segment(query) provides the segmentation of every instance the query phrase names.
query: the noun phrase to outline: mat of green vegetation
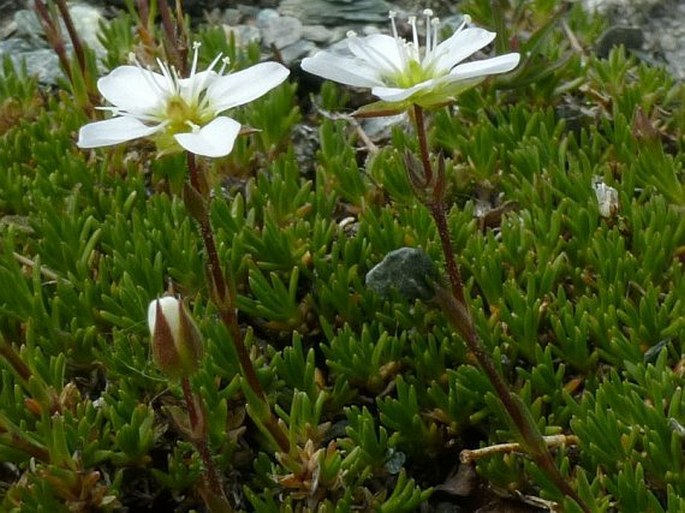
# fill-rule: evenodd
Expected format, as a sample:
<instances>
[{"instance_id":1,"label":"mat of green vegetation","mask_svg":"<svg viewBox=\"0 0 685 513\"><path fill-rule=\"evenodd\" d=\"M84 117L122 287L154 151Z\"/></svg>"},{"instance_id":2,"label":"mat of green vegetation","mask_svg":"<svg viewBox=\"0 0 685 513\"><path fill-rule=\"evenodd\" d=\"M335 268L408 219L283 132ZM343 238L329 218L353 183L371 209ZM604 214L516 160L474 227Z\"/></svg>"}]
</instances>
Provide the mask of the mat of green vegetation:
<instances>
[{"instance_id":1,"label":"mat of green vegetation","mask_svg":"<svg viewBox=\"0 0 685 513\"><path fill-rule=\"evenodd\" d=\"M472 511L482 494L515 492L560 503L568 512L579 511L524 454L497 455L477 461L480 492L455 493L448 477L458 467L460 450L517 440L487 381L434 303L382 297L365 287L364 275L389 252L403 246L422 247L442 270L441 244L427 209L414 198L404 167L404 150L417 148L412 131L400 125L371 152L351 122L321 116L296 78L236 113L236 118L263 131L241 138L231 156L210 164L214 196L211 214L222 262L232 271L238 289L240 320L258 375L302 460L276 457L276 448L247 415L236 354L208 296L201 238L180 197L186 172L184 157L157 157L148 143L84 152L75 146L76 133L89 119L68 86L48 92L5 62L0 88L0 460L0 508L7 512L186 511L205 508L197 492L202 463L189 438L180 389L150 361L147 304L172 286L186 301L204 336L205 356L192 382L207 404L210 447L230 501L239 510L262 512L431 511ZM497 29L503 45L519 44L525 61L516 73L463 93L457 105L436 111L430 126L431 145L447 157L449 224L478 331L510 386L529 408L542 433L575 435L578 441L553 450L559 469L594 512L685 512L685 414L683 345L685 341L684 92L664 70L637 61L618 48L602 60L590 50L603 25L575 7L553 18L554 2L526 2L497 15L487 2L473 0L463 5L478 24ZM235 48L215 29L200 29L204 65L221 49L239 66L259 56ZM310 99L327 112L349 112L356 93L328 84ZM129 51L125 16L106 37L111 68ZM603 217L592 185L600 181L618 190L618 206ZM571 32L582 48L568 42Z\"/></svg>"}]
</instances>

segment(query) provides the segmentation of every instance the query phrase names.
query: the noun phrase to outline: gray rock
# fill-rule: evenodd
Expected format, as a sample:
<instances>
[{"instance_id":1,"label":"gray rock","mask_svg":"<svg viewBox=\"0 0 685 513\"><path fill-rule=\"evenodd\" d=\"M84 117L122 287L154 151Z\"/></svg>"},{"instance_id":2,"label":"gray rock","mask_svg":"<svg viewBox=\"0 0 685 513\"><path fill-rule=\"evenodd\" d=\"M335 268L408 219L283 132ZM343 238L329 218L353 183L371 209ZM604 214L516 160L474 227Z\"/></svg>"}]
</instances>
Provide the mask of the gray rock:
<instances>
[{"instance_id":1,"label":"gray rock","mask_svg":"<svg viewBox=\"0 0 685 513\"><path fill-rule=\"evenodd\" d=\"M435 297L431 283L437 279L437 272L432 261L422 249L416 248L403 247L388 253L381 262L372 268L365 277L366 286L370 289L385 297L391 297L393 291L397 292L409 301L420 299L426 301Z\"/></svg>"},{"instance_id":2,"label":"gray rock","mask_svg":"<svg viewBox=\"0 0 685 513\"><path fill-rule=\"evenodd\" d=\"M259 7L253 5L239 4L237 7L238 11L244 16L242 17L247 17L256 18L260 11Z\"/></svg>"},{"instance_id":3,"label":"gray rock","mask_svg":"<svg viewBox=\"0 0 685 513\"><path fill-rule=\"evenodd\" d=\"M288 16L269 19L262 28L262 41L265 46L269 47L273 45L278 49L282 49L299 41L302 35L302 24L299 19Z\"/></svg>"},{"instance_id":4,"label":"gray rock","mask_svg":"<svg viewBox=\"0 0 685 513\"><path fill-rule=\"evenodd\" d=\"M16 66L26 65L27 72L32 75L37 75L40 82L52 85L56 84L63 75L60 67L58 58L45 39L44 31L34 11L25 9L15 12L12 24L14 28L13 37L0 42L0 56L9 55ZM104 19L99 8L84 4L75 3L69 6L72 19L77 32L82 41L99 55L103 55L105 51L98 39L99 28L101 23ZM61 29L67 51L72 52L72 46L66 29L62 23Z\"/></svg>"},{"instance_id":5,"label":"gray rock","mask_svg":"<svg viewBox=\"0 0 685 513\"><path fill-rule=\"evenodd\" d=\"M596 54L602 58L608 57L610 50L614 47L622 45L629 50L640 50L645 40L643 30L637 27L621 26L613 26L606 30L600 37L596 46Z\"/></svg>"},{"instance_id":6,"label":"gray rock","mask_svg":"<svg viewBox=\"0 0 685 513\"><path fill-rule=\"evenodd\" d=\"M302 28L302 37L307 40L317 43L330 43L341 38L337 31L329 29L322 25L304 25Z\"/></svg>"},{"instance_id":7,"label":"gray rock","mask_svg":"<svg viewBox=\"0 0 685 513\"><path fill-rule=\"evenodd\" d=\"M665 35L660 39L661 48L666 51L674 51L678 48L678 43L675 36L670 33Z\"/></svg>"},{"instance_id":8,"label":"gray rock","mask_svg":"<svg viewBox=\"0 0 685 513\"><path fill-rule=\"evenodd\" d=\"M261 29L266 29L272 21L277 20L280 16L279 12L274 9L264 9L260 10L256 16L256 25Z\"/></svg>"},{"instance_id":9,"label":"gray rock","mask_svg":"<svg viewBox=\"0 0 685 513\"><path fill-rule=\"evenodd\" d=\"M329 26L336 26L348 23L379 23L387 21L388 13L392 9L392 5L384 0L282 0L278 10L284 15L297 17L308 24L321 24Z\"/></svg>"},{"instance_id":10,"label":"gray rock","mask_svg":"<svg viewBox=\"0 0 685 513\"><path fill-rule=\"evenodd\" d=\"M301 39L293 44L281 49L280 50L281 56L285 64L290 64L301 59L306 56L314 52L317 48L313 42L303 39Z\"/></svg>"},{"instance_id":11,"label":"gray rock","mask_svg":"<svg viewBox=\"0 0 685 513\"><path fill-rule=\"evenodd\" d=\"M223 12L222 19L223 23L227 25L234 26L240 25L244 17L240 10L236 8L228 8Z\"/></svg>"},{"instance_id":12,"label":"gray rock","mask_svg":"<svg viewBox=\"0 0 685 513\"><path fill-rule=\"evenodd\" d=\"M76 30L83 42L100 54L105 51L98 39L99 27L104 18L99 8L84 4L75 3L69 6L69 10ZM15 13L14 20L16 28L15 37L23 38L31 42L35 48L47 47L44 38L44 32L42 26L33 10L20 10ZM66 43L70 46L68 35L66 29L62 22L61 30Z\"/></svg>"},{"instance_id":13,"label":"gray rock","mask_svg":"<svg viewBox=\"0 0 685 513\"><path fill-rule=\"evenodd\" d=\"M64 76L60 66L58 56L50 49L40 49L16 54L9 54L16 69L21 69L25 64L28 75L32 75L37 77L40 83L54 85Z\"/></svg>"},{"instance_id":14,"label":"gray rock","mask_svg":"<svg viewBox=\"0 0 685 513\"><path fill-rule=\"evenodd\" d=\"M13 21L15 26L15 37L24 39L30 41L33 47L45 46L44 45L43 39L44 35L43 29L34 11L28 10L20 10L15 13Z\"/></svg>"}]
</instances>

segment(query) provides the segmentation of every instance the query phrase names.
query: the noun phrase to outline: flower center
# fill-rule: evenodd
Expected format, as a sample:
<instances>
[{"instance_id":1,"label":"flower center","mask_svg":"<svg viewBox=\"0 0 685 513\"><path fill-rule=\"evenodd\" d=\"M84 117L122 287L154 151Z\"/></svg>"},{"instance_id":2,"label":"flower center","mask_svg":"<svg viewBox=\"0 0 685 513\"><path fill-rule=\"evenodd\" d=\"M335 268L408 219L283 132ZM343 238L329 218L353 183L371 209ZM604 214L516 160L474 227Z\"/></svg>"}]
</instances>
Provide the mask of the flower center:
<instances>
[{"instance_id":1,"label":"flower center","mask_svg":"<svg viewBox=\"0 0 685 513\"><path fill-rule=\"evenodd\" d=\"M388 12L391 23L392 34L396 43L401 62L401 68L399 72L389 74L386 78L392 83L402 88L408 88L431 79L440 77L448 73L449 69L438 69L435 64L438 53L438 37L440 21L434 14L431 9L424 9L425 42L422 50L418 33L416 16L409 16L408 21L412 29L411 41L407 41L403 38L399 37L395 20L397 14L393 11ZM464 21L456 32L460 32L470 21L470 17L464 15Z\"/></svg>"},{"instance_id":2,"label":"flower center","mask_svg":"<svg viewBox=\"0 0 685 513\"><path fill-rule=\"evenodd\" d=\"M168 122L168 131L172 133L184 132L188 131L188 127L200 126L204 124L208 119L207 113L203 113L197 104L190 104L179 94L175 94L168 99L166 105L165 116Z\"/></svg>"}]
</instances>

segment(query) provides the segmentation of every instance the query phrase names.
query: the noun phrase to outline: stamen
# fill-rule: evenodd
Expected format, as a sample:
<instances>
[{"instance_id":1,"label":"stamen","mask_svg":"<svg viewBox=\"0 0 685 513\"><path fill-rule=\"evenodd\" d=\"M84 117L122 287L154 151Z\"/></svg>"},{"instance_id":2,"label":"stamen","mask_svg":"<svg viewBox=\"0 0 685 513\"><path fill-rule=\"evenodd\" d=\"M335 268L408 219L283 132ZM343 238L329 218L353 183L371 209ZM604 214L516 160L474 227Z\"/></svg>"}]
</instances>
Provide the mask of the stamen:
<instances>
[{"instance_id":1,"label":"stamen","mask_svg":"<svg viewBox=\"0 0 685 513\"><path fill-rule=\"evenodd\" d=\"M432 50L435 50L436 47L437 49L438 43L439 27L440 23L440 19L436 17L431 20L431 24L433 27L433 33Z\"/></svg>"},{"instance_id":2,"label":"stamen","mask_svg":"<svg viewBox=\"0 0 685 513\"><path fill-rule=\"evenodd\" d=\"M412 28L412 39L414 46L417 50L418 52L419 46L418 35L417 31L416 22L416 17L414 16L410 16L409 18L408 16L408 21Z\"/></svg>"},{"instance_id":3,"label":"stamen","mask_svg":"<svg viewBox=\"0 0 685 513\"><path fill-rule=\"evenodd\" d=\"M426 19L425 21L426 33L425 52L425 56L428 57L432 51L431 40L431 16L433 15L433 11L429 9L424 9L423 13Z\"/></svg>"},{"instance_id":4,"label":"stamen","mask_svg":"<svg viewBox=\"0 0 685 513\"><path fill-rule=\"evenodd\" d=\"M391 27L393 36L395 40L399 40L399 38L395 20L396 15L396 11L389 11L389 18L391 21Z\"/></svg>"},{"instance_id":5,"label":"stamen","mask_svg":"<svg viewBox=\"0 0 685 513\"><path fill-rule=\"evenodd\" d=\"M173 79L168 65L164 63L158 58L156 60L162 74L167 82L168 88L168 92L174 93L177 92L176 85Z\"/></svg>"},{"instance_id":6,"label":"stamen","mask_svg":"<svg viewBox=\"0 0 685 513\"><path fill-rule=\"evenodd\" d=\"M405 67L407 66L407 56L406 51L404 45L404 41L399 37L395 20L397 14L396 11L391 10L388 15L391 22L391 28L392 34L397 46L399 56L402 62L402 66Z\"/></svg>"},{"instance_id":7,"label":"stamen","mask_svg":"<svg viewBox=\"0 0 685 513\"><path fill-rule=\"evenodd\" d=\"M193 53L193 59L191 67L190 76L196 75L195 74L197 69L198 57L198 51L201 46L201 42L197 41L196 41L192 43Z\"/></svg>"},{"instance_id":8,"label":"stamen","mask_svg":"<svg viewBox=\"0 0 685 513\"><path fill-rule=\"evenodd\" d=\"M200 131L201 127L198 125L189 120L186 120L185 123L187 125L191 128L192 132L193 133L197 133Z\"/></svg>"},{"instance_id":9,"label":"stamen","mask_svg":"<svg viewBox=\"0 0 685 513\"><path fill-rule=\"evenodd\" d=\"M210 73L220 60L223 60L223 54L219 53L210 64L207 68L203 74L201 74L201 79L192 81L191 96L194 103L198 102L200 94L206 90L206 82L210 74ZM223 74L225 67L227 63L225 61L219 71L219 75Z\"/></svg>"},{"instance_id":10,"label":"stamen","mask_svg":"<svg viewBox=\"0 0 685 513\"><path fill-rule=\"evenodd\" d=\"M225 71L226 67L230 66L230 58L227 56L221 59L222 64L221 67L218 72L219 75L223 75Z\"/></svg>"},{"instance_id":11,"label":"stamen","mask_svg":"<svg viewBox=\"0 0 685 513\"><path fill-rule=\"evenodd\" d=\"M207 68L206 70L207 72L212 71L217 64L217 63L223 59L223 53L219 53L213 60Z\"/></svg>"}]
</instances>

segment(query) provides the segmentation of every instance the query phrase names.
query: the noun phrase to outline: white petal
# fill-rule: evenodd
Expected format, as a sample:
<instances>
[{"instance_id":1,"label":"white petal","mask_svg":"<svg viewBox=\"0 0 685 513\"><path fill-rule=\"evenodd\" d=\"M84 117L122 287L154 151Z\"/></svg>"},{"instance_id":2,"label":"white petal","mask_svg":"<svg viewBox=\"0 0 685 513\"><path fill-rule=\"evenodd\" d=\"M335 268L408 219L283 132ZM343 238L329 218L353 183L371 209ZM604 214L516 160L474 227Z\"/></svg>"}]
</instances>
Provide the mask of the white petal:
<instances>
[{"instance_id":1,"label":"white petal","mask_svg":"<svg viewBox=\"0 0 685 513\"><path fill-rule=\"evenodd\" d=\"M511 53L484 60L475 61L462 64L455 67L450 73L450 81L457 80L464 80L476 77L507 72L515 68L518 64L521 56L517 53Z\"/></svg>"},{"instance_id":2,"label":"white petal","mask_svg":"<svg viewBox=\"0 0 685 513\"><path fill-rule=\"evenodd\" d=\"M82 127L79 132L77 146L81 148L91 148L115 145L127 141L151 135L160 129L162 125L148 126L137 119L129 116L121 116L101 121L90 123Z\"/></svg>"},{"instance_id":3,"label":"white petal","mask_svg":"<svg viewBox=\"0 0 685 513\"><path fill-rule=\"evenodd\" d=\"M497 34L481 28L473 27L455 32L452 36L438 45L429 60L426 64L434 64L437 71L447 71L463 60L492 42Z\"/></svg>"},{"instance_id":4,"label":"white petal","mask_svg":"<svg viewBox=\"0 0 685 513\"><path fill-rule=\"evenodd\" d=\"M264 62L234 73L220 77L214 80L207 90L207 96L212 107L218 112L247 103L263 95L283 82L289 74L289 70L281 64L274 62Z\"/></svg>"},{"instance_id":5,"label":"white petal","mask_svg":"<svg viewBox=\"0 0 685 513\"><path fill-rule=\"evenodd\" d=\"M354 37L348 38L348 46L351 52L360 59L365 61L375 68L379 68L379 71L384 74L401 72L403 68L398 42L395 38L386 35L378 34L373 34L362 38Z\"/></svg>"},{"instance_id":6,"label":"white petal","mask_svg":"<svg viewBox=\"0 0 685 513\"><path fill-rule=\"evenodd\" d=\"M219 116L196 132L174 134L174 136L179 145L190 152L199 155L216 158L228 155L232 150L236 139L240 131L241 125L236 121L230 118L223 116Z\"/></svg>"},{"instance_id":7,"label":"white petal","mask_svg":"<svg viewBox=\"0 0 685 513\"><path fill-rule=\"evenodd\" d=\"M153 111L158 107L169 92L169 85L163 75L135 66L120 66L104 77L98 80L97 86L104 98L109 102L120 109L134 114Z\"/></svg>"},{"instance_id":8,"label":"white petal","mask_svg":"<svg viewBox=\"0 0 685 513\"><path fill-rule=\"evenodd\" d=\"M375 87L371 90L372 94L384 101L389 102L397 102L404 101L420 91L433 89L435 81L433 80L429 80L407 88Z\"/></svg>"},{"instance_id":9,"label":"white petal","mask_svg":"<svg viewBox=\"0 0 685 513\"><path fill-rule=\"evenodd\" d=\"M198 72L188 78L180 79L178 82L183 97L190 102L197 101L197 99L203 91L207 89L216 80L221 76L217 72L210 70L205 70L207 71Z\"/></svg>"},{"instance_id":10,"label":"white petal","mask_svg":"<svg viewBox=\"0 0 685 513\"><path fill-rule=\"evenodd\" d=\"M383 82L380 78L379 70L368 65L363 61L346 57L342 57L329 52L321 51L311 57L303 59L301 66L304 71L321 77L330 80L343 84L356 87L367 87L382 86Z\"/></svg>"},{"instance_id":11,"label":"white petal","mask_svg":"<svg viewBox=\"0 0 685 513\"><path fill-rule=\"evenodd\" d=\"M167 323L173 337L180 332L180 303L177 298L170 296L166 296L150 302L148 309L148 325L150 333L153 337L155 331L157 316L157 306L159 305L161 312Z\"/></svg>"}]
</instances>

